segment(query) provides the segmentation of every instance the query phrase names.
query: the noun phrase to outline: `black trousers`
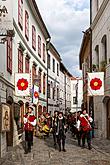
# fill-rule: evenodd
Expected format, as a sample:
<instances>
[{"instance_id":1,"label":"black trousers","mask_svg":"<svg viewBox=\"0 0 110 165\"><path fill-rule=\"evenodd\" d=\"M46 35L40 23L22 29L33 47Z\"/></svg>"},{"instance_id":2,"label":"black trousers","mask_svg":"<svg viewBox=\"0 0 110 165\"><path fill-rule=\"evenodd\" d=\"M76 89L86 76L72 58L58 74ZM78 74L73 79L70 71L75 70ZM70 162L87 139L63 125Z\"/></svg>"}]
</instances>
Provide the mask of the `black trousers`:
<instances>
[{"instance_id":1,"label":"black trousers","mask_svg":"<svg viewBox=\"0 0 110 165\"><path fill-rule=\"evenodd\" d=\"M33 131L25 131L25 150L26 152L30 152L31 151L31 147L33 143Z\"/></svg>"},{"instance_id":2,"label":"black trousers","mask_svg":"<svg viewBox=\"0 0 110 165\"><path fill-rule=\"evenodd\" d=\"M78 146L82 145L81 144L81 138L82 132L81 131L77 131L77 134Z\"/></svg>"},{"instance_id":3,"label":"black trousers","mask_svg":"<svg viewBox=\"0 0 110 165\"><path fill-rule=\"evenodd\" d=\"M62 142L63 151L65 148L65 141L66 137L64 133L64 130L59 130L58 139L59 150L61 150L61 140Z\"/></svg>"},{"instance_id":4,"label":"black trousers","mask_svg":"<svg viewBox=\"0 0 110 165\"><path fill-rule=\"evenodd\" d=\"M56 146L57 141L57 137L56 133L57 127L55 125L53 128L53 134L54 146Z\"/></svg>"},{"instance_id":5,"label":"black trousers","mask_svg":"<svg viewBox=\"0 0 110 165\"><path fill-rule=\"evenodd\" d=\"M81 137L82 135L82 145L84 148L85 144L85 139L87 138L88 147L91 147L91 138L90 131L83 131Z\"/></svg>"}]
</instances>

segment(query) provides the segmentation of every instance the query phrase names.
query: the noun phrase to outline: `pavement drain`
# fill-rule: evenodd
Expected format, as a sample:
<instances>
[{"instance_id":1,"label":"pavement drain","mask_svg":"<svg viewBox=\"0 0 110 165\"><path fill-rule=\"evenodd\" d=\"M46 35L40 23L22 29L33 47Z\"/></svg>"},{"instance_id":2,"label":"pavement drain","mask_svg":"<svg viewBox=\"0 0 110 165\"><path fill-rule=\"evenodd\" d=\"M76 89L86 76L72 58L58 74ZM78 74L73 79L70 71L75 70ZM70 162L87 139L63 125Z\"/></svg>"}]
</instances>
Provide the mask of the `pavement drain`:
<instances>
[{"instance_id":1,"label":"pavement drain","mask_svg":"<svg viewBox=\"0 0 110 165\"><path fill-rule=\"evenodd\" d=\"M110 161L106 160L90 160L88 163L91 165L110 165Z\"/></svg>"}]
</instances>

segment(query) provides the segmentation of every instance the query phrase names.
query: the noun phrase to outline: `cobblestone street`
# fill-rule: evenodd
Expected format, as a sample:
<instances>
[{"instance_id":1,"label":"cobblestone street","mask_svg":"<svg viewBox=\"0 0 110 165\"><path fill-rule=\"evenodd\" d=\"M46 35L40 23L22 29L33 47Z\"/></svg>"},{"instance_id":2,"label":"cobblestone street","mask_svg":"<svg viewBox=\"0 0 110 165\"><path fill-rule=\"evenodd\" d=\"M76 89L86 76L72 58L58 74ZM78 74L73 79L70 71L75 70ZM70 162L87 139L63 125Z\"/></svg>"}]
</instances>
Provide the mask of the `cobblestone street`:
<instances>
[{"instance_id":1,"label":"cobblestone street","mask_svg":"<svg viewBox=\"0 0 110 165\"><path fill-rule=\"evenodd\" d=\"M87 148L83 149L77 146L77 142L76 140L72 138L70 134L68 134L67 137L66 144L66 148L67 152L59 152L56 148L56 151L53 147L53 140L51 135L48 139L40 139L35 137L34 140L34 145L31 153L26 155L25 156L23 148L21 144L9 152L8 152L6 157L2 158L0 161L0 165L110 165L110 150L108 150L108 153L106 150L102 150L100 143L102 146L102 143L98 142L98 145L96 139L95 142L94 142L92 150L88 150ZM105 142L105 146L108 147L108 144L107 146Z\"/></svg>"}]
</instances>

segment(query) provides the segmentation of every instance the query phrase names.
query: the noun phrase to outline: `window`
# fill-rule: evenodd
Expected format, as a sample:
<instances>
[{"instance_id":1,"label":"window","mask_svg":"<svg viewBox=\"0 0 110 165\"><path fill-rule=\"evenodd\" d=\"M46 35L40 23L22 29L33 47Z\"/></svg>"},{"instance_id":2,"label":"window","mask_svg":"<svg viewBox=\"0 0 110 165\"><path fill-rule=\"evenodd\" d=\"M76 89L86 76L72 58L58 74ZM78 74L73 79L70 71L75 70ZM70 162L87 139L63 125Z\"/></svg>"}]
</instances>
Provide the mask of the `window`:
<instances>
[{"instance_id":1,"label":"window","mask_svg":"<svg viewBox=\"0 0 110 165\"><path fill-rule=\"evenodd\" d=\"M59 76L59 64L57 64L57 76Z\"/></svg>"},{"instance_id":2,"label":"window","mask_svg":"<svg viewBox=\"0 0 110 165\"><path fill-rule=\"evenodd\" d=\"M45 44L43 42L43 58L44 64L46 59L44 58L46 58L45 55Z\"/></svg>"},{"instance_id":3,"label":"window","mask_svg":"<svg viewBox=\"0 0 110 165\"><path fill-rule=\"evenodd\" d=\"M18 49L18 73L23 73L23 50L22 49Z\"/></svg>"},{"instance_id":4,"label":"window","mask_svg":"<svg viewBox=\"0 0 110 165\"><path fill-rule=\"evenodd\" d=\"M96 63L98 69L99 67L99 45L96 45L95 49L96 57Z\"/></svg>"},{"instance_id":5,"label":"window","mask_svg":"<svg viewBox=\"0 0 110 165\"><path fill-rule=\"evenodd\" d=\"M42 71L39 69L38 75L39 83L39 90L40 94L42 91L41 88L42 90L42 86L41 83L42 85L42 81L41 74L42 76Z\"/></svg>"},{"instance_id":6,"label":"window","mask_svg":"<svg viewBox=\"0 0 110 165\"><path fill-rule=\"evenodd\" d=\"M25 61L25 73L29 73L29 65L30 63L29 58L30 57L26 56Z\"/></svg>"},{"instance_id":7,"label":"window","mask_svg":"<svg viewBox=\"0 0 110 165\"><path fill-rule=\"evenodd\" d=\"M25 36L28 41L29 39L29 16L27 11L25 11Z\"/></svg>"},{"instance_id":8,"label":"window","mask_svg":"<svg viewBox=\"0 0 110 165\"><path fill-rule=\"evenodd\" d=\"M41 58L41 38L38 34L38 54Z\"/></svg>"},{"instance_id":9,"label":"window","mask_svg":"<svg viewBox=\"0 0 110 165\"><path fill-rule=\"evenodd\" d=\"M12 38L8 37L7 44L7 70L11 75L12 73Z\"/></svg>"},{"instance_id":10,"label":"window","mask_svg":"<svg viewBox=\"0 0 110 165\"><path fill-rule=\"evenodd\" d=\"M53 59L53 71L55 74L55 59Z\"/></svg>"},{"instance_id":11,"label":"window","mask_svg":"<svg viewBox=\"0 0 110 165\"><path fill-rule=\"evenodd\" d=\"M50 98L50 84L48 84L48 98Z\"/></svg>"},{"instance_id":12,"label":"window","mask_svg":"<svg viewBox=\"0 0 110 165\"><path fill-rule=\"evenodd\" d=\"M102 50L103 58L103 62L107 64L107 39L106 35L104 35L101 41L102 43Z\"/></svg>"},{"instance_id":13,"label":"window","mask_svg":"<svg viewBox=\"0 0 110 165\"><path fill-rule=\"evenodd\" d=\"M46 80L46 76L44 72L43 79L43 93L45 96L45 92Z\"/></svg>"},{"instance_id":14,"label":"window","mask_svg":"<svg viewBox=\"0 0 110 165\"><path fill-rule=\"evenodd\" d=\"M73 97L73 104L76 104L77 102L77 101L76 97Z\"/></svg>"},{"instance_id":15,"label":"window","mask_svg":"<svg viewBox=\"0 0 110 165\"><path fill-rule=\"evenodd\" d=\"M53 101L55 98L55 87L53 87Z\"/></svg>"},{"instance_id":16,"label":"window","mask_svg":"<svg viewBox=\"0 0 110 165\"><path fill-rule=\"evenodd\" d=\"M32 47L35 51L36 49L36 30L34 26L32 24Z\"/></svg>"},{"instance_id":17,"label":"window","mask_svg":"<svg viewBox=\"0 0 110 165\"><path fill-rule=\"evenodd\" d=\"M99 6L99 0L96 0L96 9L98 12Z\"/></svg>"},{"instance_id":18,"label":"window","mask_svg":"<svg viewBox=\"0 0 110 165\"><path fill-rule=\"evenodd\" d=\"M57 88L57 100L59 100L59 88Z\"/></svg>"},{"instance_id":19,"label":"window","mask_svg":"<svg viewBox=\"0 0 110 165\"><path fill-rule=\"evenodd\" d=\"M22 31L23 29L23 0L18 0L18 23L21 29Z\"/></svg>"},{"instance_id":20,"label":"window","mask_svg":"<svg viewBox=\"0 0 110 165\"><path fill-rule=\"evenodd\" d=\"M50 55L48 53L48 59L47 64L48 62L48 67L50 70Z\"/></svg>"},{"instance_id":21,"label":"window","mask_svg":"<svg viewBox=\"0 0 110 165\"><path fill-rule=\"evenodd\" d=\"M32 69L32 81L33 85L36 77L36 66L37 65L33 64Z\"/></svg>"}]
</instances>

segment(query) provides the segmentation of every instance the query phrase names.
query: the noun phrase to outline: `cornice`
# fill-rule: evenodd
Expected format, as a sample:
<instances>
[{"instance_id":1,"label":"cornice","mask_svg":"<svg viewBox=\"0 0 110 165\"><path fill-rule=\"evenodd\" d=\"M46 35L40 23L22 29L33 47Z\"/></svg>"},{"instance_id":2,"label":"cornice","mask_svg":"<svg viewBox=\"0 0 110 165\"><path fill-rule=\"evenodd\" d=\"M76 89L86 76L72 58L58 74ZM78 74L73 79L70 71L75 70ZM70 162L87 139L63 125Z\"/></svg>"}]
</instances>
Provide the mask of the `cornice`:
<instances>
[{"instance_id":1,"label":"cornice","mask_svg":"<svg viewBox=\"0 0 110 165\"><path fill-rule=\"evenodd\" d=\"M50 43L50 47L49 50L54 56L55 57L56 57L59 62L63 60L61 59L60 55L52 43Z\"/></svg>"},{"instance_id":2,"label":"cornice","mask_svg":"<svg viewBox=\"0 0 110 165\"><path fill-rule=\"evenodd\" d=\"M49 75L47 76L54 81L56 81L59 85L59 83L56 79Z\"/></svg>"},{"instance_id":3,"label":"cornice","mask_svg":"<svg viewBox=\"0 0 110 165\"><path fill-rule=\"evenodd\" d=\"M22 41L23 42L30 53L41 65L44 69L48 69L44 66L46 65L43 65L43 64L37 57L30 48L27 43L25 39L19 29L14 19L13 18L13 23L16 30L20 37Z\"/></svg>"},{"instance_id":4,"label":"cornice","mask_svg":"<svg viewBox=\"0 0 110 165\"><path fill-rule=\"evenodd\" d=\"M1 81L9 87L13 89L14 91L15 87L13 84L12 84L2 76L0 74L0 81Z\"/></svg>"},{"instance_id":5,"label":"cornice","mask_svg":"<svg viewBox=\"0 0 110 165\"><path fill-rule=\"evenodd\" d=\"M101 16L105 9L109 1L110 0L104 0L102 3L101 8L100 6L99 10L96 15L91 25L91 29L93 30Z\"/></svg>"},{"instance_id":6,"label":"cornice","mask_svg":"<svg viewBox=\"0 0 110 165\"><path fill-rule=\"evenodd\" d=\"M40 28L40 29L44 35L45 39L51 38L50 37L50 35L44 22L41 15L37 5L36 0L27 0L28 3L30 7L31 11L33 14L34 18L37 22Z\"/></svg>"},{"instance_id":7,"label":"cornice","mask_svg":"<svg viewBox=\"0 0 110 165\"><path fill-rule=\"evenodd\" d=\"M47 100L43 98L39 97L39 101L42 101L47 102Z\"/></svg>"}]
</instances>

